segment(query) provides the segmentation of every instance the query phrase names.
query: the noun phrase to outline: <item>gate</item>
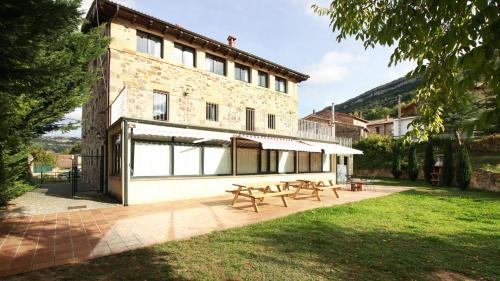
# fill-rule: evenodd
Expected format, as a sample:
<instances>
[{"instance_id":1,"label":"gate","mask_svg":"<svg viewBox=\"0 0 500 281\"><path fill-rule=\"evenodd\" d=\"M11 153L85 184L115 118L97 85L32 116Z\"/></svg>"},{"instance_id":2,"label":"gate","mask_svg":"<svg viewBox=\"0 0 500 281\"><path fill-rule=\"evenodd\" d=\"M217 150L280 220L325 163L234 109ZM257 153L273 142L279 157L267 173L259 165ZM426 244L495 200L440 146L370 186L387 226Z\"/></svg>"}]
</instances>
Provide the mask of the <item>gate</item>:
<instances>
[{"instance_id":1,"label":"gate","mask_svg":"<svg viewBox=\"0 0 500 281\"><path fill-rule=\"evenodd\" d=\"M78 160L74 162L72 167L71 176L72 196L74 197L77 193L82 192L96 192L103 193L105 184L104 179L105 172L104 168L104 156L100 155L80 155Z\"/></svg>"}]
</instances>

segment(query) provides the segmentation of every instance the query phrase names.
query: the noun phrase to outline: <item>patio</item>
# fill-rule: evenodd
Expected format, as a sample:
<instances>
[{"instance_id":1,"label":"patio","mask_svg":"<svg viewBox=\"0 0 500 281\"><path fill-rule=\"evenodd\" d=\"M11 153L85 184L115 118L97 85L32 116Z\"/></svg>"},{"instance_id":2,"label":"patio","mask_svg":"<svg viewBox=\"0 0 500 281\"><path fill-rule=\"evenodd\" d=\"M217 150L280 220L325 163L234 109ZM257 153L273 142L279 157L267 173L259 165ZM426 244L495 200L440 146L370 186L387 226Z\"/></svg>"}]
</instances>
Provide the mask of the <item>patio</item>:
<instances>
[{"instance_id":1,"label":"patio","mask_svg":"<svg viewBox=\"0 0 500 281\"><path fill-rule=\"evenodd\" d=\"M309 193L302 193L297 200L289 199L289 208L283 207L279 197L269 198L259 205L260 213L254 213L251 203L247 201L238 201L234 207L230 207L232 195L208 199L190 200L124 207L116 207L26 216L2 218L0 226L0 277L60 265L79 262L88 259L122 252L162 242L179 239L186 239L193 236L234 227L242 226L271 219L314 208L343 204L386 195L410 189L406 187L387 187L377 186L375 190L359 192L339 191L340 199L331 194L325 193L321 202L311 197Z\"/></svg>"}]
</instances>

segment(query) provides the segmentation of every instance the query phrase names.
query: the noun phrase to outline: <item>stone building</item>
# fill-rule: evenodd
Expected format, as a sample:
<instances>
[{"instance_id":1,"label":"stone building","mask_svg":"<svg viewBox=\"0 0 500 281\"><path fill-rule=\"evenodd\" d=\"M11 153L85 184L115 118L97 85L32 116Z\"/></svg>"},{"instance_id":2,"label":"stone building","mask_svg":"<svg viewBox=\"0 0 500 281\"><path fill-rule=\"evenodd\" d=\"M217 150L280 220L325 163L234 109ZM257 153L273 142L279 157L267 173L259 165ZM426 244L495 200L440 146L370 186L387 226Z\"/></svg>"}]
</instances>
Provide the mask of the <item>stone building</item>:
<instances>
[{"instance_id":1,"label":"stone building","mask_svg":"<svg viewBox=\"0 0 500 281\"><path fill-rule=\"evenodd\" d=\"M336 176L335 154L340 153L361 153L355 150L337 145L330 134L306 138L310 133L299 129L297 84L308 79L306 75L236 48L236 38L230 35L226 44L112 2L101 0L94 1L87 15L90 25L106 24L105 35L112 38L107 54L91 67L103 65L103 78L94 88L91 99L83 108L82 149L82 169L88 181L96 181L103 172L105 190L122 201L124 205L220 195L234 183L253 181L276 181L297 178L297 172L331 178ZM98 155L104 159L102 167L85 160L85 155Z\"/></svg>"},{"instance_id":2,"label":"stone building","mask_svg":"<svg viewBox=\"0 0 500 281\"><path fill-rule=\"evenodd\" d=\"M369 120L367 124L367 127L369 134L376 134L388 136L392 136L393 134L393 124L394 122L392 117L387 116L386 118L373 120Z\"/></svg>"}]
</instances>

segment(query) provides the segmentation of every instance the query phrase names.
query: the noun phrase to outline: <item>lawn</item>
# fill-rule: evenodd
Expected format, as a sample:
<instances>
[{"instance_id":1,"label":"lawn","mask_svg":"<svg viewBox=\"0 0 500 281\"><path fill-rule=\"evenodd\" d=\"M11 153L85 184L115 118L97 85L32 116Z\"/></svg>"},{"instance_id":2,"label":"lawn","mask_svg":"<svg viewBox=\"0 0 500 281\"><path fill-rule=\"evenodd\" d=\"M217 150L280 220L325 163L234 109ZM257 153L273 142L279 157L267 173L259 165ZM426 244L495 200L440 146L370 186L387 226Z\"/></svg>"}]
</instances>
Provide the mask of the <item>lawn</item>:
<instances>
[{"instance_id":1,"label":"lawn","mask_svg":"<svg viewBox=\"0 0 500 281\"><path fill-rule=\"evenodd\" d=\"M317 209L254 225L201 236L183 241L169 242L151 247L97 259L81 264L58 267L14 277L14 280L107 280L111 279L128 280L295 280L416 280L437 279L438 275L458 274L477 279L497 280L500 275L500 194L480 191L461 191L454 189L420 187L414 190L346 205ZM389 185L397 183L389 181L383 181Z\"/></svg>"}]
</instances>

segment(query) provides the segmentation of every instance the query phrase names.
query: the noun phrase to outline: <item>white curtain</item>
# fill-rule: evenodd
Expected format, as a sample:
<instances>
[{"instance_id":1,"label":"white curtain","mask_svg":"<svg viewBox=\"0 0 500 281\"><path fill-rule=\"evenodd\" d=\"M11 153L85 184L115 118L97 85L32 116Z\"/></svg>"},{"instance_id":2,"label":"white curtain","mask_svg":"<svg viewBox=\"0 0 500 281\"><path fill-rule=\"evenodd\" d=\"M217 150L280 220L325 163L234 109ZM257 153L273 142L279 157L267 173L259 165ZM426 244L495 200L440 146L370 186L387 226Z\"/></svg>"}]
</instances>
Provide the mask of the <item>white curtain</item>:
<instances>
[{"instance_id":1,"label":"white curtain","mask_svg":"<svg viewBox=\"0 0 500 281\"><path fill-rule=\"evenodd\" d=\"M161 143L135 142L134 149L134 153L133 176L166 176L170 175L170 161L171 157L170 146L169 144Z\"/></svg>"},{"instance_id":2,"label":"white curtain","mask_svg":"<svg viewBox=\"0 0 500 281\"><path fill-rule=\"evenodd\" d=\"M323 172L330 172L331 170L331 163L330 165L331 155L329 154L323 154Z\"/></svg>"},{"instance_id":3,"label":"white curtain","mask_svg":"<svg viewBox=\"0 0 500 281\"><path fill-rule=\"evenodd\" d=\"M294 172L294 164L295 160L294 153L293 151L279 151L279 173L287 173Z\"/></svg>"},{"instance_id":4,"label":"white curtain","mask_svg":"<svg viewBox=\"0 0 500 281\"><path fill-rule=\"evenodd\" d=\"M270 172L277 172L277 167L276 163L277 155L277 151L271 149L270 154Z\"/></svg>"},{"instance_id":5,"label":"white curtain","mask_svg":"<svg viewBox=\"0 0 500 281\"><path fill-rule=\"evenodd\" d=\"M258 150L255 149L239 148L237 150L237 173L240 174L246 174L257 173L258 171Z\"/></svg>"},{"instance_id":6,"label":"white curtain","mask_svg":"<svg viewBox=\"0 0 500 281\"><path fill-rule=\"evenodd\" d=\"M174 175L200 175L201 167L200 159L201 153L201 147L189 146L183 146L175 145L174 148Z\"/></svg>"},{"instance_id":7,"label":"white curtain","mask_svg":"<svg viewBox=\"0 0 500 281\"><path fill-rule=\"evenodd\" d=\"M204 174L208 175L227 174L232 174L231 163L231 149L222 147L204 147Z\"/></svg>"}]
</instances>

